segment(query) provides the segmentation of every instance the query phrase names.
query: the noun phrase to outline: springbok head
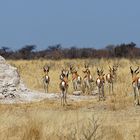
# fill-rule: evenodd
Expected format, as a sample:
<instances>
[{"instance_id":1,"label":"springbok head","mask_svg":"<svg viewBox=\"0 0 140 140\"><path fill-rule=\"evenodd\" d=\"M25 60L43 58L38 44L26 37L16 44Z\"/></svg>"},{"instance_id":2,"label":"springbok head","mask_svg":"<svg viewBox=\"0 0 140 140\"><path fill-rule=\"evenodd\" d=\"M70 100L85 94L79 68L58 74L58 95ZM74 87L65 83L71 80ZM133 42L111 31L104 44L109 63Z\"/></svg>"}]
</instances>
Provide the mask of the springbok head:
<instances>
[{"instance_id":1,"label":"springbok head","mask_svg":"<svg viewBox=\"0 0 140 140\"><path fill-rule=\"evenodd\" d=\"M74 67L73 66L71 63L70 65L69 68L70 66L70 71L72 71Z\"/></svg>"},{"instance_id":2,"label":"springbok head","mask_svg":"<svg viewBox=\"0 0 140 140\"><path fill-rule=\"evenodd\" d=\"M76 71L76 70L72 64L70 66L70 72L72 73Z\"/></svg>"},{"instance_id":3,"label":"springbok head","mask_svg":"<svg viewBox=\"0 0 140 140\"><path fill-rule=\"evenodd\" d=\"M85 68L87 69L83 70L83 73L88 74L90 74L90 72L89 68Z\"/></svg>"},{"instance_id":4,"label":"springbok head","mask_svg":"<svg viewBox=\"0 0 140 140\"><path fill-rule=\"evenodd\" d=\"M90 74L89 64L87 63L85 63L84 66L85 70L83 70L83 73L88 74Z\"/></svg>"},{"instance_id":5,"label":"springbok head","mask_svg":"<svg viewBox=\"0 0 140 140\"><path fill-rule=\"evenodd\" d=\"M110 67L109 65L109 70L110 74L115 75L116 75L117 70L118 66L119 65L113 65L113 67Z\"/></svg>"},{"instance_id":6,"label":"springbok head","mask_svg":"<svg viewBox=\"0 0 140 140\"><path fill-rule=\"evenodd\" d=\"M131 70L132 77L136 77L139 72L139 65L135 71L134 69L133 71L132 66L130 66L130 72Z\"/></svg>"},{"instance_id":7,"label":"springbok head","mask_svg":"<svg viewBox=\"0 0 140 140\"><path fill-rule=\"evenodd\" d=\"M113 73L115 74L118 68L118 65L113 65Z\"/></svg>"},{"instance_id":8,"label":"springbok head","mask_svg":"<svg viewBox=\"0 0 140 140\"><path fill-rule=\"evenodd\" d=\"M113 68L116 72L118 68L118 64L114 65L113 64Z\"/></svg>"},{"instance_id":9,"label":"springbok head","mask_svg":"<svg viewBox=\"0 0 140 140\"><path fill-rule=\"evenodd\" d=\"M104 72L103 67L100 71L97 67L97 71L98 77L96 83L98 87L104 86L103 85L105 82L104 74L105 76Z\"/></svg>"},{"instance_id":10,"label":"springbok head","mask_svg":"<svg viewBox=\"0 0 140 140\"><path fill-rule=\"evenodd\" d=\"M47 72L48 74L50 67L51 66L46 65L43 67L44 72Z\"/></svg>"},{"instance_id":11,"label":"springbok head","mask_svg":"<svg viewBox=\"0 0 140 140\"><path fill-rule=\"evenodd\" d=\"M103 67L100 71L97 67L97 72L98 76L104 76L105 75L104 72Z\"/></svg>"},{"instance_id":12,"label":"springbok head","mask_svg":"<svg viewBox=\"0 0 140 140\"><path fill-rule=\"evenodd\" d=\"M69 73L70 72L66 69L62 69L60 77L61 80L68 79Z\"/></svg>"},{"instance_id":13,"label":"springbok head","mask_svg":"<svg viewBox=\"0 0 140 140\"><path fill-rule=\"evenodd\" d=\"M87 63L84 64L85 69L88 69L89 68L89 64Z\"/></svg>"}]
</instances>

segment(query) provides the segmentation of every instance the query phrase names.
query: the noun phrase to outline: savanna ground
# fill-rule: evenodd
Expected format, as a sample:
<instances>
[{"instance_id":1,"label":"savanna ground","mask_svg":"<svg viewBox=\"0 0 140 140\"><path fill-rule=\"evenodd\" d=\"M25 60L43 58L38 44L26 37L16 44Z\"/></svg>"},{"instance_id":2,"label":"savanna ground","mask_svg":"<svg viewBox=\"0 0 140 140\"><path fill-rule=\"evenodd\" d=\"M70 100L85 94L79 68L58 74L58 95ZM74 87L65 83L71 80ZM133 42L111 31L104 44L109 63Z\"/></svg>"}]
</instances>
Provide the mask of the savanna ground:
<instances>
[{"instance_id":1,"label":"savanna ground","mask_svg":"<svg viewBox=\"0 0 140 140\"><path fill-rule=\"evenodd\" d=\"M140 107L133 104L133 95L131 81L131 76L129 67L132 66L136 67L140 64L140 60L136 59L131 60L125 59L89 59L83 60L77 59L75 60L61 60L57 61L45 60L37 60L25 61L21 60L17 61L9 61L7 62L17 67L22 78L24 82L30 89L39 91L44 92L42 83L43 71L42 67L46 64L50 64L50 70L49 74L51 79L49 90L49 92L54 93L59 93L59 81L60 83L59 77L62 67L68 67L72 63L79 67L78 73L82 77L84 76L82 72L85 62L89 64L92 75L95 81L97 76L96 69L103 67L105 75L107 74L110 66L118 63L119 67L117 73L117 80L114 86L114 95L109 95L107 86L106 82L105 87L106 100L98 102L97 96L91 100L77 101L68 100L68 106L62 107L60 104L60 100L56 99L52 100L46 99L42 101L34 103L22 104L4 105L0 105L0 139L27 140L29 139L34 140L42 139L46 140L53 140L57 139L64 140L70 139L84 140L88 139L103 140L140 140ZM71 74L69 77L69 94L72 94L73 88L72 90ZM94 80L93 88L96 88L95 82Z\"/></svg>"}]
</instances>

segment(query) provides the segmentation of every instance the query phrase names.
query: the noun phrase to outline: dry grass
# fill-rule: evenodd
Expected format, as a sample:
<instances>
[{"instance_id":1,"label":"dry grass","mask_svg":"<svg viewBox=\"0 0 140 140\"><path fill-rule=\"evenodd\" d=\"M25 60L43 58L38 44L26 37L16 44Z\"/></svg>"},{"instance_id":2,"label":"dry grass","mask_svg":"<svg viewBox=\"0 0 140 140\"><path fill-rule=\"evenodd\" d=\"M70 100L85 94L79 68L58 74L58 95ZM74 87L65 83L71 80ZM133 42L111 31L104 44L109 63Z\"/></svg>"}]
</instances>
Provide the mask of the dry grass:
<instances>
[{"instance_id":1,"label":"dry grass","mask_svg":"<svg viewBox=\"0 0 140 140\"><path fill-rule=\"evenodd\" d=\"M82 70L86 61L90 64L91 73L95 79L97 78L96 69L98 66L99 68L103 67L106 74L108 73L108 66L119 62L118 77L114 87L114 95L109 95L108 92L107 83L105 86L106 101L102 102L99 102L95 99L87 101L76 102L69 100L69 105L64 107L60 107L60 101L56 100L52 101L46 100L36 103L26 104L4 105L0 105L0 139L5 140L20 140L18 139L25 140L53 140L60 140L67 140L71 139L75 140L84 140L88 139L99 140L139 140L140 136L139 130L140 126L140 111L139 107L133 107L133 97L131 83L131 77L129 69L130 65L135 66L140 65L140 60L136 60L120 59L121 60L102 59L82 60L79 59L75 60L71 60L51 61L43 60L25 61L21 60L17 61L9 61L10 64L15 65L18 69L21 77L28 87L34 90L44 91L42 84L43 71L42 68L46 63L51 66L50 73L51 81L49 91L52 92L59 92L59 76L62 66L67 66L71 63L74 63L79 66L79 74L83 77ZM72 92L72 83L70 82L69 90L69 94L73 93ZM70 81L71 81L71 76L69 77Z\"/></svg>"},{"instance_id":2,"label":"dry grass","mask_svg":"<svg viewBox=\"0 0 140 140\"><path fill-rule=\"evenodd\" d=\"M129 87L130 87L131 83L131 77L129 68L131 64L132 65L136 66L140 64L140 62L139 60L135 60L131 61L127 59L113 59L115 60L107 59L87 59L85 60L78 59L74 60L61 60L57 61L49 60L32 60L28 61L24 60L14 61L9 61L9 63L17 67L20 73L21 77L28 86L29 87L32 89L43 91L44 91L42 84L42 78L44 74L43 71L43 66L46 64L50 65L50 73L49 73L51 80L49 91L52 92L58 92L59 90L59 85L60 79L59 81L59 76L61 72L62 67L66 67L68 68L70 64L74 64L79 67L78 73L83 77L84 75L82 71L84 68L84 66L85 62L89 64L90 66L91 73L93 76L94 80L96 80L97 76L97 71L96 73L97 67L99 68L103 67L105 73L107 74L109 69L109 66L119 63L118 78L116 93L119 94L120 94L118 90L119 88L120 90L120 86L123 82L123 84L121 87L127 86L128 88L126 92L123 94L128 94L127 91L131 91ZM70 81L69 93L73 92L72 87L72 81L71 83ZM71 81L71 76L70 74L69 79ZM119 81L119 86L118 84ZM124 84L125 81L125 86Z\"/></svg>"},{"instance_id":3,"label":"dry grass","mask_svg":"<svg viewBox=\"0 0 140 140\"><path fill-rule=\"evenodd\" d=\"M82 71L84 67L85 62L89 64L90 66L91 73L94 79L93 87L96 88L95 81L97 77L97 71L96 73L97 67L101 68L103 67L105 75L106 74L107 74L109 70L109 66L111 66L115 64L119 64L119 66L117 74L117 81L114 85L114 96L109 96L108 91L108 86L106 82L105 89L105 93L108 98L109 98L108 102L110 103L110 107L113 110L120 108L124 108L129 105L132 104L133 98L131 82L131 76L129 67L131 66L131 65L136 67L140 64L140 60L116 59L86 59L84 60L78 59L74 60L61 60L57 61L49 60L37 60L25 61L21 60L17 61L9 61L9 63L17 67L20 73L21 77L27 86L32 89L44 92L42 80L42 78L44 74L42 69L45 64L51 65L50 66L50 72L49 74L51 79L49 87L49 92L53 92L58 93L60 92L59 85L60 80L59 77L62 67L67 67L67 69L70 64L76 64L74 65L79 67L78 73L82 78L84 75ZM69 77L70 82L69 83L69 87L68 91L71 95L73 91L71 75Z\"/></svg>"},{"instance_id":4,"label":"dry grass","mask_svg":"<svg viewBox=\"0 0 140 140\"><path fill-rule=\"evenodd\" d=\"M79 106L79 109L77 108L72 109L60 107L56 109L55 107L51 109L49 101L45 100L47 101L36 103L31 104L15 105L0 105L0 139L5 140L53 140L71 140L71 139L75 140L80 139L85 140L89 139L94 140L122 140L127 139L132 140L134 139L139 140L140 137L139 132L140 124L140 120L138 110L130 109L131 112L125 111L115 111L99 110L80 108L83 106ZM54 102L58 105L58 101ZM74 102L72 105L77 105ZM86 106L86 103L81 103Z\"/></svg>"},{"instance_id":5,"label":"dry grass","mask_svg":"<svg viewBox=\"0 0 140 140\"><path fill-rule=\"evenodd\" d=\"M92 137L96 138L97 134L96 133L99 127L99 123L100 123L97 119L92 117L93 114L86 113L79 112L78 110L74 110L68 111L69 110L62 108L58 110L60 111L49 110L45 109L45 105L49 105L48 104L44 102L43 104L42 101L39 105L39 103L30 104L30 106L24 105L10 105L12 106L6 105L1 105L0 110L1 114L0 115L0 138L5 140L10 139L17 140L21 139L22 140L33 140L60 139L82 139L85 137L90 138L88 137L94 138ZM36 106L36 109L33 107Z\"/></svg>"}]
</instances>

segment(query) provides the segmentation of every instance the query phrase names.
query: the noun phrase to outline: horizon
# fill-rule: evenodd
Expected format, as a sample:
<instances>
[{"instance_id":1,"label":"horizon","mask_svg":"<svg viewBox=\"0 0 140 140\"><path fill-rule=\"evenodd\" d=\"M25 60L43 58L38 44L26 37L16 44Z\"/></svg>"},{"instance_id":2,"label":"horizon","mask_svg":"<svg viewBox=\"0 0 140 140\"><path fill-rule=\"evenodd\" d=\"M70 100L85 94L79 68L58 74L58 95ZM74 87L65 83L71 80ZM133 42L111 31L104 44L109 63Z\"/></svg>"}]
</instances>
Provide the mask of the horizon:
<instances>
[{"instance_id":1,"label":"horizon","mask_svg":"<svg viewBox=\"0 0 140 140\"><path fill-rule=\"evenodd\" d=\"M12 1L4 1L0 2L0 15L1 19L0 26L0 47L4 46L8 47L13 50L17 50L21 48L26 45L36 45L38 50L43 50L52 45L60 44L64 47L68 48L74 46L82 48L86 47L91 48L99 49L104 48L109 45L114 45L133 42L139 46L140 44L139 35L140 37L140 21L139 17L140 11L139 4L140 6L140 1L137 0L133 1L122 0L115 1L109 0L101 2L97 0L91 1L92 0L86 1L75 0L67 1L63 0L59 1L49 0L43 0L36 2L32 0L28 1L27 0L23 1L14 0Z\"/></svg>"}]
</instances>

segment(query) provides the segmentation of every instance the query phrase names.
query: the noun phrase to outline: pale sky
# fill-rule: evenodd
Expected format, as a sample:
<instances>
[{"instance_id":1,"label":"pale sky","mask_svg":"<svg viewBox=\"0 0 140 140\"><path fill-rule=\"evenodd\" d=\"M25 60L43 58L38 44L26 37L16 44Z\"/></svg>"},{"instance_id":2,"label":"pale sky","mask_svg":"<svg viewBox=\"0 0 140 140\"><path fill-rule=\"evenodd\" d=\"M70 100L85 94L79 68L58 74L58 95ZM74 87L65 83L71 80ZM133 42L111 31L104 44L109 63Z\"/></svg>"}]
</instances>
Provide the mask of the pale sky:
<instances>
[{"instance_id":1,"label":"pale sky","mask_svg":"<svg viewBox=\"0 0 140 140\"><path fill-rule=\"evenodd\" d=\"M48 45L62 44L63 47L69 47L73 46L82 47L87 47L102 48L110 44L115 44L115 45L123 43L135 42L140 47L140 0L0 0L0 46L6 46L12 49L18 49L24 46L33 44L37 45L37 50L45 49Z\"/></svg>"}]
</instances>

